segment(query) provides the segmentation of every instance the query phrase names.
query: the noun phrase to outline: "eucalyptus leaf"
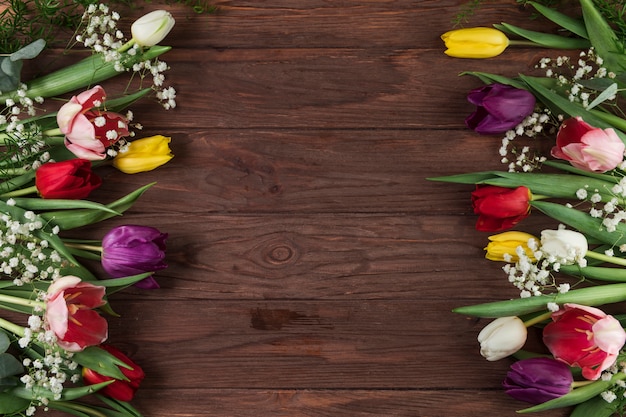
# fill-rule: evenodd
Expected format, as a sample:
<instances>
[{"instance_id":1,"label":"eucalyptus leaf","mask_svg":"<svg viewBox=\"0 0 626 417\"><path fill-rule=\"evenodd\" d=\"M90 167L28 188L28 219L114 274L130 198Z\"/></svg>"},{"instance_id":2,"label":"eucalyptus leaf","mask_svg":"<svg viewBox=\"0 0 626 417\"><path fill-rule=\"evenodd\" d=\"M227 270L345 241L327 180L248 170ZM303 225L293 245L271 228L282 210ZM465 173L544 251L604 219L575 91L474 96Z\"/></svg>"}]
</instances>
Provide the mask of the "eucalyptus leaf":
<instances>
[{"instance_id":1,"label":"eucalyptus leaf","mask_svg":"<svg viewBox=\"0 0 626 417\"><path fill-rule=\"evenodd\" d=\"M5 331L1 330L0 331L0 353L3 353L7 351L10 345L10 340L8 336Z\"/></svg>"},{"instance_id":2,"label":"eucalyptus leaf","mask_svg":"<svg viewBox=\"0 0 626 417\"><path fill-rule=\"evenodd\" d=\"M24 371L23 367L19 360L12 355L8 353L0 353L0 378L5 378L23 373Z\"/></svg>"},{"instance_id":3,"label":"eucalyptus leaf","mask_svg":"<svg viewBox=\"0 0 626 417\"><path fill-rule=\"evenodd\" d=\"M32 59L38 56L42 52L46 45L45 39L39 39L23 47L10 55L11 60L16 61L27 59Z\"/></svg>"},{"instance_id":4,"label":"eucalyptus leaf","mask_svg":"<svg viewBox=\"0 0 626 417\"><path fill-rule=\"evenodd\" d=\"M7 415L9 416L15 414L24 410L30 406L30 400L18 397L13 395L9 392L0 392L0 415Z\"/></svg>"}]
</instances>

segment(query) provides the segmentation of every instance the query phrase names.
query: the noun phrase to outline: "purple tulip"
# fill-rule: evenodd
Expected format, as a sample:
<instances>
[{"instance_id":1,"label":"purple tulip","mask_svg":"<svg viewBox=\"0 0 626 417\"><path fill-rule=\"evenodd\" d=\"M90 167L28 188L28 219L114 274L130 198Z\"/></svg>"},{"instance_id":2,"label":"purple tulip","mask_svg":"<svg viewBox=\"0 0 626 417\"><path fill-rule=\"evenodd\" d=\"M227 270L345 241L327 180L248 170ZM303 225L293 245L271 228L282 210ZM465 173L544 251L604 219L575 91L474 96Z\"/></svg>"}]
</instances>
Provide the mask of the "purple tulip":
<instances>
[{"instance_id":1,"label":"purple tulip","mask_svg":"<svg viewBox=\"0 0 626 417\"><path fill-rule=\"evenodd\" d=\"M167 235L152 227L135 225L123 225L114 228L104 236L102 243L103 250L101 260L102 265L105 271L114 278L120 278L164 269L168 265L164 262ZM158 283L151 276L136 283L136 287L147 289L159 288Z\"/></svg>"},{"instance_id":2,"label":"purple tulip","mask_svg":"<svg viewBox=\"0 0 626 417\"><path fill-rule=\"evenodd\" d=\"M521 360L513 364L504 381L503 384L507 394L516 399L534 404L539 404L562 396L570 392L573 379L570 369L568 365L555 359L546 357L539 357Z\"/></svg>"},{"instance_id":3,"label":"purple tulip","mask_svg":"<svg viewBox=\"0 0 626 417\"><path fill-rule=\"evenodd\" d=\"M507 85L496 83L472 90L467 97L468 101L477 106L476 110L469 116L465 120L467 126L480 134L500 134L514 128L533 112L536 101L534 96L526 90L512 87Z\"/></svg>"}]
</instances>

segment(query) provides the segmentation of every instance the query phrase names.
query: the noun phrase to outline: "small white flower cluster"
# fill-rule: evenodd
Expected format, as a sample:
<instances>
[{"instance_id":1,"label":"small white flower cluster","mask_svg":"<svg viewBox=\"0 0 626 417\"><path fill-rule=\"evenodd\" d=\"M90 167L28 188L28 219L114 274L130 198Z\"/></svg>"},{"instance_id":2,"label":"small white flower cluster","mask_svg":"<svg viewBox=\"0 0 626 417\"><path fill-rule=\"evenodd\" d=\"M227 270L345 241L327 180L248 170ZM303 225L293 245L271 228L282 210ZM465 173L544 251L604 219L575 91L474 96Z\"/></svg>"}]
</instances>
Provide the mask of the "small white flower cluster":
<instances>
[{"instance_id":1,"label":"small white flower cluster","mask_svg":"<svg viewBox=\"0 0 626 417\"><path fill-rule=\"evenodd\" d=\"M14 218L8 214L0 214L0 275L13 280L14 285L20 286L37 281L53 280L60 276L60 270L62 259L58 252L49 247L48 241L37 238L35 232L43 228L42 222L33 212L27 211L24 215L25 219L21 221Z\"/></svg>"},{"instance_id":2,"label":"small white flower cluster","mask_svg":"<svg viewBox=\"0 0 626 417\"><path fill-rule=\"evenodd\" d=\"M124 40L124 34L117 27L120 16L117 12L111 11L107 5L103 4L90 4L85 11L82 22L85 23L85 27L80 34L76 35L76 41L82 43L85 47L103 55L105 62L119 62L123 56L117 50L122 47ZM120 72L125 71L124 66L115 67Z\"/></svg>"},{"instance_id":3,"label":"small white flower cluster","mask_svg":"<svg viewBox=\"0 0 626 417\"><path fill-rule=\"evenodd\" d=\"M587 187L577 190L576 195L579 200L590 203L589 215L594 218L602 219L602 226L609 232L615 232L619 224L626 221L626 211L622 205L626 197L626 178L621 178L621 180L611 188L610 192L614 195L610 200L606 201L606 197L603 197L599 190L589 190ZM621 252L626 252L626 245L623 245L619 248Z\"/></svg>"},{"instance_id":4,"label":"small white flower cluster","mask_svg":"<svg viewBox=\"0 0 626 417\"><path fill-rule=\"evenodd\" d=\"M567 56L560 56L555 59L547 58L542 58L536 68L545 69L547 77L556 79L558 86L564 88L568 94L568 99L572 102L580 103L587 108L593 96L598 93L598 91L587 88L582 81L590 78L599 79L607 78L612 79L617 76L603 67L603 59L596 54L593 47L586 51L581 51L577 61L573 63L573 59ZM569 72L569 78L563 74L564 70ZM615 100L615 96L609 97L607 101L611 101Z\"/></svg>"},{"instance_id":5,"label":"small white flower cluster","mask_svg":"<svg viewBox=\"0 0 626 417\"><path fill-rule=\"evenodd\" d=\"M532 171L543 163L547 159L543 156L537 155L530 155L530 147L525 146L520 149L515 148L512 143L515 138L522 137L534 138L546 131L550 133L555 129L555 124L552 120L552 115L548 109L544 109L540 112L535 112L525 118L517 127L506 132L502 140L502 144L499 150L501 158L501 162L508 165L509 172L514 172L519 171L528 172Z\"/></svg>"},{"instance_id":6,"label":"small white flower cluster","mask_svg":"<svg viewBox=\"0 0 626 417\"><path fill-rule=\"evenodd\" d=\"M150 76L152 88L156 93L157 98L166 110L176 108L176 93L174 87L165 87L165 73L169 68L166 62L162 61L157 58L145 60L140 60L143 51L141 46L135 44L126 50L126 38L122 31L116 27L120 17L118 13L110 10L108 6L101 4L97 5L91 4L87 8L83 16L84 27L81 33L76 36L76 40L95 52L103 55L105 62L112 62L117 72L132 71L142 82Z\"/></svg>"},{"instance_id":7,"label":"small white flower cluster","mask_svg":"<svg viewBox=\"0 0 626 417\"><path fill-rule=\"evenodd\" d=\"M4 107L0 113L0 126L3 126L7 132L18 131L24 127L20 122L20 116L25 114L29 116L35 116L37 110L36 105L43 103L44 99L39 96L33 99L27 96L27 92L28 88L26 84L20 84L12 98L5 99Z\"/></svg>"},{"instance_id":8,"label":"small white flower cluster","mask_svg":"<svg viewBox=\"0 0 626 417\"><path fill-rule=\"evenodd\" d=\"M524 248L520 246L516 248L516 253L518 260L514 263L507 263L503 268L504 272L508 275L508 279L516 288L520 290L520 298L526 298L542 295L545 290L549 288L555 290L559 293L567 293L570 289L570 284L567 283L557 284L554 278L553 272L558 272L562 263L570 263L574 259L581 267L586 265L586 260L577 253L568 254L567 259L557 259L555 256L546 254L540 250L539 243L534 239L530 239L527 244L533 253L532 257L528 256ZM554 304L547 307L553 311L558 311L558 305ZM510 261L510 258L505 257L505 261Z\"/></svg>"},{"instance_id":9,"label":"small white flower cluster","mask_svg":"<svg viewBox=\"0 0 626 417\"><path fill-rule=\"evenodd\" d=\"M626 381L620 378L619 378L614 381L614 385L600 394L601 398L608 403L611 403L618 399L626 400ZM601 374L601 380L607 382L613 380L614 376L619 373L626 373L626 362L619 362L610 367Z\"/></svg>"},{"instance_id":10,"label":"small white flower cluster","mask_svg":"<svg viewBox=\"0 0 626 417\"><path fill-rule=\"evenodd\" d=\"M43 164L51 161L51 156L48 151L50 147L44 140L40 129L38 125L34 123L32 124L19 124L19 128L5 134L4 143L5 148L6 160L11 162L11 168L19 168L25 170L36 169Z\"/></svg>"}]
</instances>

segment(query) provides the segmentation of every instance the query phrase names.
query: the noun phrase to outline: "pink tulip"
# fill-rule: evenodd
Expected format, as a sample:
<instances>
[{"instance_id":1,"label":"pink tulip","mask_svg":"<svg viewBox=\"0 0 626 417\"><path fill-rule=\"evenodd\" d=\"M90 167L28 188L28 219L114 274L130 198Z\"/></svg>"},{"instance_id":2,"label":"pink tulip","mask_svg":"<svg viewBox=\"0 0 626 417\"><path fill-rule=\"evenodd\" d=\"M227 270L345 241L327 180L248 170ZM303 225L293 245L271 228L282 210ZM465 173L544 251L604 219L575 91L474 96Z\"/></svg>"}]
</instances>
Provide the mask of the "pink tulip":
<instances>
[{"instance_id":1,"label":"pink tulip","mask_svg":"<svg viewBox=\"0 0 626 417\"><path fill-rule=\"evenodd\" d=\"M98 110L97 108L103 104L106 97L104 89L100 86L96 86L71 98L71 100L60 108L57 114L57 122L60 130L65 136L65 146L79 158L91 160L103 160L106 156L106 149L128 134L128 121L122 115L112 112Z\"/></svg>"},{"instance_id":2,"label":"pink tulip","mask_svg":"<svg viewBox=\"0 0 626 417\"><path fill-rule=\"evenodd\" d=\"M564 308L552 314L552 322L545 327L543 333L543 341L555 358L571 366L582 368L583 377L590 380L597 380L603 371L613 365L621 349L626 342L626 333L617 319L596 308L574 304L565 304Z\"/></svg>"},{"instance_id":3,"label":"pink tulip","mask_svg":"<svg viewBox=\"0 0 626 417\"><path fill-rule=\"evenodd\" d=\"M565 120L560 127L557 135L556 144L552 149L551 153L553 157L569 161L573 166L586 171L602 173L616 168L624 159L625 144L612 128L602 129L593 127L587 123L580 117L576 117Z\"/></svg>"},{"instance_id":4,"label":"pink tulip","mask_svg":"<svg viewBox=\"0 0 626 417\"><path fill-rule=\"evenodd\" d=\"M47 296L45 318L46 326L57 336L57 344L62 348L70 352L78 352L89 346L98 345L107 340L108 330L107 321L92 309L104 305L105 288L88 283L75 276L63 276L49 286Z\"/></svg>"}]
</instances>

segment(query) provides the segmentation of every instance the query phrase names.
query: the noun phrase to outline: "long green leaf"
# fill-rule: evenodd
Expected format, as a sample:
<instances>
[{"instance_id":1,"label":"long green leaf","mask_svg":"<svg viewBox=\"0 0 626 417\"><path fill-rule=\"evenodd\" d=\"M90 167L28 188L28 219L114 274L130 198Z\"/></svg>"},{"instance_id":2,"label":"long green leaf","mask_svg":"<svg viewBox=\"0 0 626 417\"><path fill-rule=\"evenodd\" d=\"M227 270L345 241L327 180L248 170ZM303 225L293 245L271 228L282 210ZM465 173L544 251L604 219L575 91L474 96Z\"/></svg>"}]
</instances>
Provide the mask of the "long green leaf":
<instances>
[{"instance_id":1,"label":"long green leaf","mask_svg":"<svg viewBox=\"0 0 626 417\"><path fill-rule=\"evenodd\" d=\"M41 213L41 217L57 225L63 230L67 230L99 222L115 216L115 214L99 210L84 209L80 210L70 210L56 211ZM105 206L115 212L122 213L129 209L142 194L156 183L152 183L146 185L111 203Z\"/></svg>"},{"instance_id":2,"label":"long green leaf","mask_svg":"<svg viewBox=\"0 0 626 417\"><path fill-rule=\"evenodd\" d=\"M522 28L505 23L493 24L494 27L506 33L516 35L533 42L540 46L557 49L588 49L591 45L588 39L580 38L574 38L527 30Z\"/></svg>"},{"instance_id":3,"label":"long green leaf","mask_svg":"<svg viewBox=\"0 0 626 417\"><path fill-rule=\"evenodd\" d=\"M625 374L619 373L614 375L610 381L596 381L590 384L573 390L569 393L563 396L546 402L541 404L518 411L520 413L527 413L543 411L552 409L568 407L582 403L595 397L615 383L619 379L623 379Z\"/></svg>"},{"instance_id":4,"label":"long green leaf","mask_svg":"<svg viewBox=\"0 0 626 417\"><path fill-rule=\"evenodd\" d=\"M626 243L626 225L623 223L617 223L615 232L609 232L602 224L603 220L592 216L582 211L559 204L545 201L532 201L531 205L550 217L575 229L589 237L593 238L603 243L613 246L619 246Z\"/></svg>"},{"instance_id":5,"label":"long green leaf","mask_svg":"<svg viewBox=\"0 0 626 417\"><path fill-rule=\"evenodd\" d=\"M455 313L478 317L491 318L510 316L517 316L545 310L548 303L573 303L591 306L596 306L614 303L621 302L626 300L626 284L620 283L572 290L566 293L560 294L560 293L499 301L474 305L460 307L453 309Z\"/></svg>"},{"instance_id":6,"label":"long green leaf","mask_svg":"<svg viewBox=\"0 0 626 417\"><path fill-rule=\"evenodd\" d=\"M548 19L565 29L585 39L589 37L583 20L576 19L566 14L561 13L554 9L535 2L530 2L531 5L541 14Z\"/></svg>"},{"instance_id":7,"label":"long green leaf","mask_svg":"<svg viewBox=\"0 0 626 417\"><path fill-rule=\"evenodd\" d=\"M585 25L589 38L597 53L604 61L603 66L614 73L620 73L626 70L626 55L624 55L624 47L613 30L596 7L593 0L580 0Z\"/></svg>"},{"instance_id":8,"label":"long green leaf","mask_svg":"<svg viewBox=\"0 0 626 417\"><path fill-rule=\"evenodd\" d=\"M113 214L114 215L119 215L120 213L100 203L87 200L52 199L34 198L23 198L13 198L16 205L26 210L37 210L80 209L87 209L102 210Z\"/></svg>"}]
</instances>

